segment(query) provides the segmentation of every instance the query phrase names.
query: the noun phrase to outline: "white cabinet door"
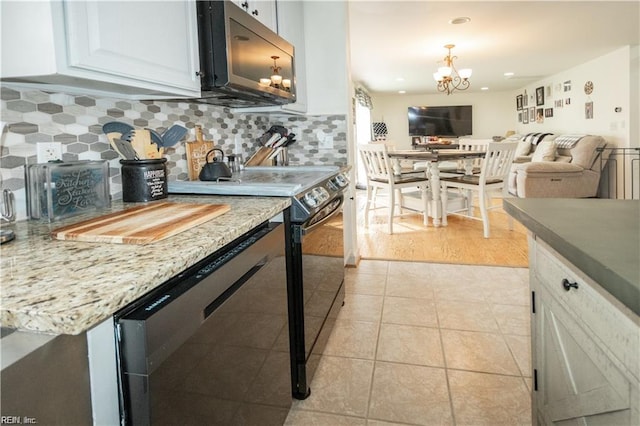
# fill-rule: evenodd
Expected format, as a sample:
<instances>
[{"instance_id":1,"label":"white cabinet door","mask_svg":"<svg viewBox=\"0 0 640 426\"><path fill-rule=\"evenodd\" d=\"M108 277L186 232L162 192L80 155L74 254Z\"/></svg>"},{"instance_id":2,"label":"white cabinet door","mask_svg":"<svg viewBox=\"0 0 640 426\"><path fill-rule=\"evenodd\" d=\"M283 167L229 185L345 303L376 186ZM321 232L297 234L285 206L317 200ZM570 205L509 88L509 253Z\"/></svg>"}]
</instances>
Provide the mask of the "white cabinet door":
<instances>
[{"instance_id":1,"label":"white cabinet door","mask_svg":"<svg viewBox=\"0 0 640 426\"><path fill-rule=\"evenodd\" d=\"M200 97L198 40L195 1L75 1L4 2L2 6L2 81L50 91L60 91L140 99L184 97Z\"/></svg>"},{"instance_id":2,"label":"white cabinet door","mask_svg":"<svg viewBox=\"0 0 640 426\"><path fill-rule=\"evenodd\" d=\"M630 383L576 321L556 302L542 285L536 291L536 313L534 317L536 324L535 346L536 372L534 376L537 380L536 403L538 417L542 424L554 425L573 419L578 424L631 424Z\"/></svg>"},{"instance_id":3,"label":"white cabinet door","mask_svg":"<svg viewBox=\"0 0 640 426\"><path fill-rule=\"evenodd\" d=\"M276 7L276 0L231 0L237 5L250 14L261 23L270 28L274 32L278 32L278 25Z\"/></svg>"},{"instance_id":4,"label":"white cabinet door","mask_svg":"<svg viewBox=\"0 0 640 426\"><path fill-rule=\"evenodd\" d=\"M640 423L639 403L638 356L640 352L638 318L598 285L540 240L534 240L530 246L530 283L533 303L532 326L532 365L534 370L533 413L539 424L564 426L569 425L631 425Z\"/></svg>"},{"instance_id":5,"label":"white cabinet door","mask_svg":"<svg viewBox=\"0 0 640 426\"><path fill-rule=\"evenodd\" d=\"M86 2L70 1L64 3L67 60L68 73L82 75L83 71L95 72L105 75L111 75L117 81L123 78L141 81L144 86L149 84L191 90L199 90L199 77L195 74L198 70L196 11L194 2L174 1L153 2L97 1Z\"/></svg>"}]
</instances>

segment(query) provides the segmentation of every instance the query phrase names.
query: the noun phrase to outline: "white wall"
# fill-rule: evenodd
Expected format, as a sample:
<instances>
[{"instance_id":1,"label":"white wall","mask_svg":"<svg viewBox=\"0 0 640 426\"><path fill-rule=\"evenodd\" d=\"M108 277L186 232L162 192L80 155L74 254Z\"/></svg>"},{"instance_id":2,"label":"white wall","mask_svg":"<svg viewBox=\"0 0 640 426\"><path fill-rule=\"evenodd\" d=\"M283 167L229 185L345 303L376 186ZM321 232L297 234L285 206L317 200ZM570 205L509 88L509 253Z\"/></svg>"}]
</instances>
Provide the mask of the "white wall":
<instances>
[{"instance_id":1,"label":"white wall","mask_svg":"<svg viewBox=\"0 0 640 426\"><path fill-rule=\"evenodd\" d=\"M487 92L473 93L417 95L373 95L372 121L385 121L389 131L389 140L395 142L398 148L409 148L407 107L411 106L430 105L473 105L473 138L488 138L492 136L503 135L509 130L514 130L518 133L547 132L558 134L569 133L584 133L602 135L610 144L620 147L640 147L640 127L638 117L640 97L638 88L639 46L626 46L583 64L528 85L515 92ZM528 106L535 106L535 89L541 87L551 86L552 95L545 98L544 108L553 108L553 117L545 119L543 123L519 123L516 107L516 96L525 92L534 98L529 100ZM589 100L593 101L593 119L585 119L585 103ZM586 81L593 81L594 89L592 95L586 95L583 88ZM554 100L570 98L570 104L559 108L554 108ZM556 90L567 80L571 80L571 91L567 92ZM615 112L615 107L621 107L621 112Z\"/></svg>"},{"instance_id":2,"label":"white wall","mask_svg":"<svg viewBox=\"0 0 640 426\"><path fill-rule=\"evenodd\" d=\"M549 132L557 134L568 133L581 133L601 135L611 144L621 147L639 146L637 125L638 83L632 81L632 76L638 77L637 47L626 46L583 64L528 85L513 94L511 114L513 125L518 133ZM515 95L523 94L525 89L530 98L528 107L535 106L536 87L551 87L551 97L545 97L544 108L553 108L553 117L545 117L543 123L518 123L518 116L515 106ZM593 102L593 119L585 119L585 104L588 100ZM584 91L584 86L587 81L592 81L594 88L589 96ZM571 90L566 92L562 89L564 81L571 81ZM555 101L562 99L564 105L560 108L555 108ZM632 110L636 110L635 117L632 124ZM571 100L569 105L564 104L567 98ZM632 54L636 54L636 60L632 61ZM621 108L621 112L615 112L616 107ZM632 127L633 129L634 136L630 135Z\"/></svg>"},{"instance_id":3,"label":"white wall","mask_svg":"<svg viewBox=\"0 0 640 426\"><path fill-rule=\"evenodd\" d=\"M514 130L515 123L513 119L513 105L515 105L514 95L510 92L500 92L496 93L486 92L475 93L471 92L450 95L440 94L410 95L382 95L372 96L373 105L372 116L372 121L377 122L381 121L387 123L388 133L388 140L395 143L397 149L408 149L412 146L408 131L408 106L434 106L473 105L473 138L490 138L494 136L503 136L509 130Z\"/></svg>"}]
</instances>

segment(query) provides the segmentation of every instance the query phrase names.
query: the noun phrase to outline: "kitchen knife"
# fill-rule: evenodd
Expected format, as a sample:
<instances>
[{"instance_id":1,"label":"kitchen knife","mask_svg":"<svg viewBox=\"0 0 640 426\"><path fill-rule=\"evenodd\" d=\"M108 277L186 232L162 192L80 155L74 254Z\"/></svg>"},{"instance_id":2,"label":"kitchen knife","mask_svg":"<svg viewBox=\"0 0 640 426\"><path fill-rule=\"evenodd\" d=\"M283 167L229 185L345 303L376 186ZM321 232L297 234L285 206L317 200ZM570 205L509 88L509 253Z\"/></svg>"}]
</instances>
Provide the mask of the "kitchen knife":
<instances>
[{"instance_id":1,"label":"kitchen knife","mask_svg":"<svg viewBox=\"0 0 640 426\"><path fill-rule=\"evenodd\" d=\"M272 148L278 148L284 146L287 141L289 140L287 136L284 136L281 138L276 142L272 145Z\"/></svg>"},{"instance_id":2,"label":"kitchen knife","mask_svg":"<svg viewBox=\"0 0 640 426\"><path fill-rule=\"evenodd\" d=\"M265 144L265 147L273 147L273 144L277 141L282 137L279 133L274 133Z\"/></svg>"}]
</instances>

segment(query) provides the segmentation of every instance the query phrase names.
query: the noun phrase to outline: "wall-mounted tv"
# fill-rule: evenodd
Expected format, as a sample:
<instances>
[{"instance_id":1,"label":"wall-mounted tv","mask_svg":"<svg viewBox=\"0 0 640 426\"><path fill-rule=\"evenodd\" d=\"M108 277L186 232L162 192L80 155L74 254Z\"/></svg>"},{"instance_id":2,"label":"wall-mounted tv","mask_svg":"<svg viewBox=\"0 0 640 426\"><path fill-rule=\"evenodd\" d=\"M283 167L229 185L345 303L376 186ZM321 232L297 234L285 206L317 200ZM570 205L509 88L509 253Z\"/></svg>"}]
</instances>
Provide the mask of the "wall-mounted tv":
<instances>
[{"instance_id":1,"label":"wall-mounted tv","mask_svg":"<svg viewBox=\"0 0 640 426\"><path fill-rule=\"evenodd\" d=\"M462 106L417 106L408 108L409 136L415 136L463 137L472 134L472 105L464 105Z\"/></svg>"}]
</instances>

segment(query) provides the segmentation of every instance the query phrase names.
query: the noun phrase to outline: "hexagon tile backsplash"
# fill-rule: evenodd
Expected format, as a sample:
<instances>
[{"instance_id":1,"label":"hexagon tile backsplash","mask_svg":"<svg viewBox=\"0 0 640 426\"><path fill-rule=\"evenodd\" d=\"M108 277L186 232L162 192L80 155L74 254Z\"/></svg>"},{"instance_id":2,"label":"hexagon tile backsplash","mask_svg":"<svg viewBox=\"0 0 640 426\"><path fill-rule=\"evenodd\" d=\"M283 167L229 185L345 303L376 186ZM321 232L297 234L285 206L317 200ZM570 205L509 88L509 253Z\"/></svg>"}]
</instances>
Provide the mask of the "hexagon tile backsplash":
<instances>
[{"instance_id":1,"label":"hexagon tile backsplash","mask_svg":"<svg viewBox=\"0 0 640 426\"><path fill-rule=\"evenodd\" d=\"M308 116L273 115L237 112L221 107L184 101L136 101L43 92L35 90L1 87L1 119L5 127L0 140L1 154L0 159L1 189L10 189L15 193L18 220L26 218L26 201L24 174L25 165L36 163L36 142L62 142L63 161L90 160L108 160L110 170L110 191L113 199L121 199L122 191L119 158L102 132L102 125L110 121L121 121L139 128L149 128L163 131L175 123L186 127L190 131L182 142L165 152L170 180L187 180L187 168L184 141L195 140L195 125L202 125L205 140L213 140L227 155L240 152L245 160L259 147L257 140L271 125L280 124L296 134L296 143L289 148L290 165L347 165L346 115ZM325 134L333 137L333 149L319 149L319 141Z\"/></svg>"}]
</instances>

